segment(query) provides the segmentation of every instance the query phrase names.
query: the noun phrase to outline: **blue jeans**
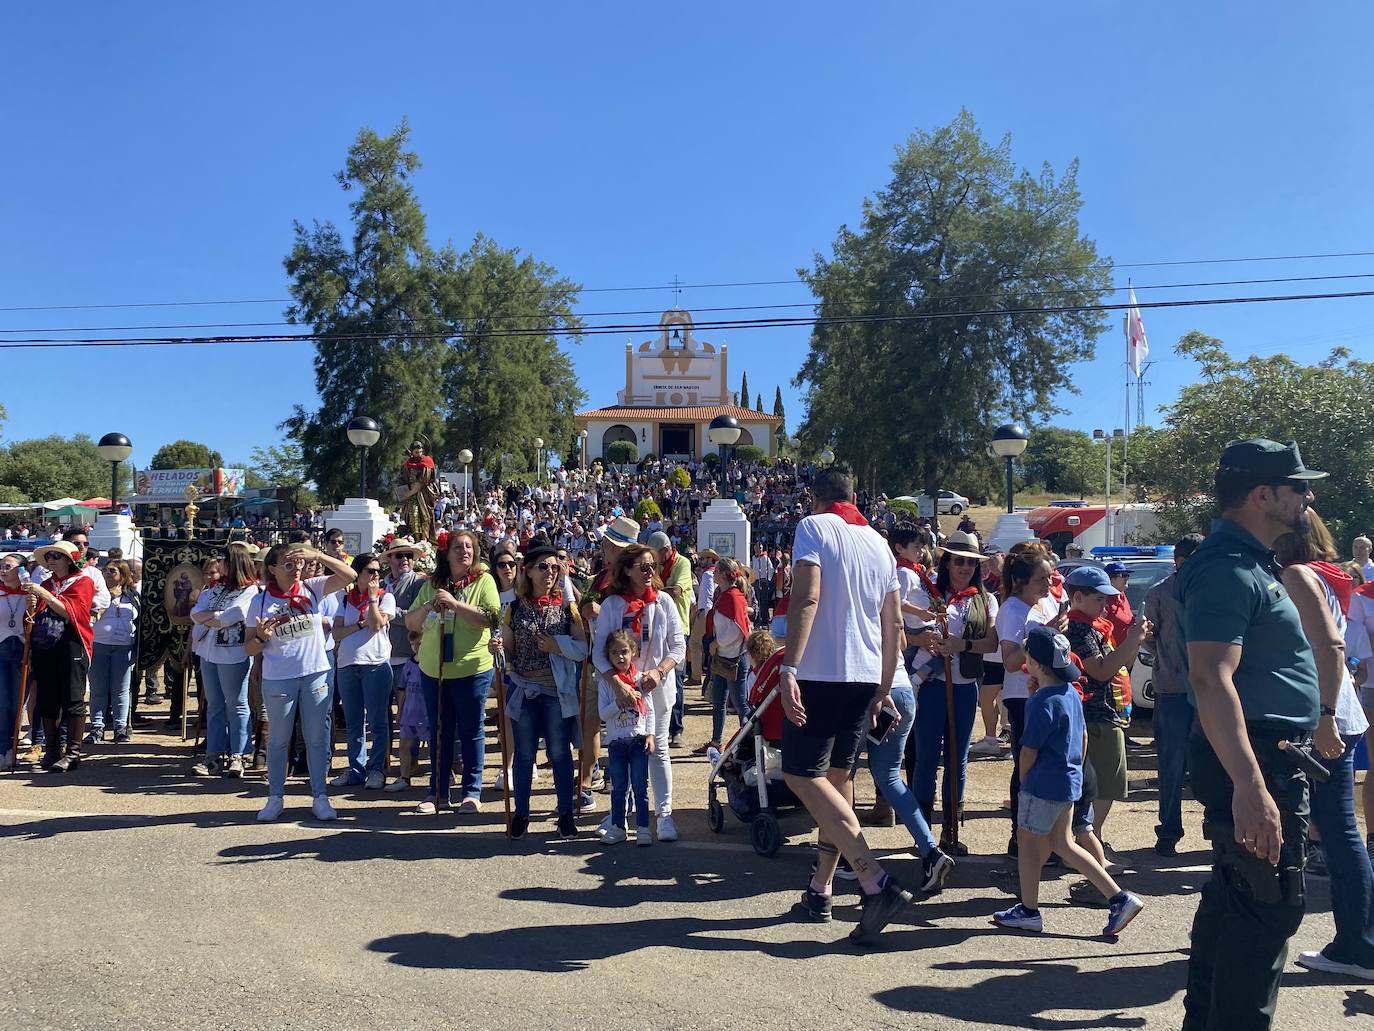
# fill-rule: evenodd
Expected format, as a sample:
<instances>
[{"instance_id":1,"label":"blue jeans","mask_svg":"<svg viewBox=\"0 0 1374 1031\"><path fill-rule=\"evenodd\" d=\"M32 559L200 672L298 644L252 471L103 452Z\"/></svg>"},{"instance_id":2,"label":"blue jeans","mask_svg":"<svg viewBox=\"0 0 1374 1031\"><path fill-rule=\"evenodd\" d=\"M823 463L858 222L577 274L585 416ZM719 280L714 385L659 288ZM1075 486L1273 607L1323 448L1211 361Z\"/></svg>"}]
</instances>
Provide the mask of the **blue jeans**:
<instances>
[{"instance_id":1,"label":"blue jeans","mask_svg":"<svg viewBox=\"0 0 1374 1031\"><path fill-rule=\"evenodd\" d=\"M946 687L943 679L930 679L921 685L915 726L916 742L916 764L913 788L919 801L933 803L936 798L936 769L944 760L947 722ZM954 751L958 759L957 784L957 799L962 800L966 775L968 749L973 725L978 706L978 686L977 682L953 685L955 734ZM951 774L947 768L945 778Z\"/></svg>"},{"instance_id":2,"label":"blue jeans","mask_svg":"<svg viewBox=\"0 0 1374 1031\"><path fill-rule=\"evenodd\" d=\"M1177 843L1184 835L1181 810L1182 794L1187 772L1188 744L1196 711L1185 692L1156 695L1153 717L1153 729L1157 755L1159 823L1156 828L1156 837L1160 842Z\"/></svg>"},{"instance_id":3,"label":"blue jeans","mask_svg":"<svg viewBox=\"0 0 1374 1031\"><path fill-rule=\"evenodd\" d=\"M1318 830L1332 885L1332 912L1336 927L1335 939L1322 951L1327 958L1374 969L1374 873L1356 821L1354 802L1354 751L1360 736L1350 735L1344 738L1346 746L1342 756L1334 760L1319 759L1332 775L1324 784L1313 781L1311 788L1311 822Z\"/></svg>"},{"instance_id":4,"label":"blue jeans","mask_svg":"<svg viewBox=\"0 0 1374 1031\"><path fill-rule=\"evenodd\" d=\"M329 708L332 697L324 671L318 673L286 679L262 679L262 689L269 722L268 757L268 796L284 795L288 751L298 710L306 748L312 797L327 795L326 778L329 760Z\"/></svg>"},{"instance_id":5,"label":"blue jeans","mask_svg":"<svg viewBox=\"0 0 1374 1031\"><path fill-rule=\"evenodd\" d=\"M616 827L624 826L626 818L626 797L630 790L634 793L636 824L641 831L648 830L650 813L648 798L648 770L649 758L645 746L646 738L641 736L614 740L608 744L608 762L611 781L611 824Z\"/></svg>"},{"instance_id":6,"label":"blue jeans","mask_svg":"<svg viewBox=\"0 0 1374 1031\"><path fill-rule=\"evenodd\" d=\"M494 675L491 669L472 676L444 678L441 710L439 681L421 672L421 681L431 729L430 748L431 760L430 797L437 801L448 801L455 737L463 766L461 788L463 801L469 798L480 801L485 747L485 706Z\"/></svg>"},{"instance_id":7,"label":"blue jeans","mask_svg":"<svg viewBox=\"0 0 1374 1031\"><path fill-rule=\"evenodd\" d=\"M725 700L727 692L734 705L741 725L747 717L748 711L743 692L743 679L728 680L718 674L713 673L711 682L713 711L712 716L712 740L718 744L724 744L723 736L726 713Z\"/></svg>"},{"instance_id":8,"label":"blue jeans","mask_svg":"<svg viewBox=\"0 0 1374 1031\"><path fill-rule=\"evenodd\" d=\"M0 753L8 751L12 744L12 736L19 704L20 688L19 676L21 661L17 659L0 658L0 732L3 736L3 743L0 743Z\"/></svg>"},{"instance_id":9,"label":"blue jeans","mask_svg":"<svg viewBox=\"0 0 1374 1031\"><path fill-rule=\"evenodd\" d=\"M889 697L901 716L880 745L867 744L869 768L877 788L892 806L894 812L911 833L922 859L936 846L936 841L926 820L919 808L916 795L904 782L901 775L901 767L907 740L912 731L916 714L916 700L914 691L909 686L895 686Z\"/></svg>"},{"instance_id":10,"label":"blue jeans","mask_svg":"<svg viewBox=\"0 0 1374 1031\"><path fill-rule=\"evenodd\" d=\"M361 785L370 773L383 774L391 740L391 712L392 672L387 663L373 665L358 664L340 667L337 672L336 681L344 712L346 727L346 750L350 780ZM365 747L365 729L371 740L371 749Z\"/></svg>"},{"instance_id":11,"label":"blue jeans","mask_svg":"<svg viewBox=\"0 0 1374 1031\"><path fill-rule=\"evenodd\" d=\"M132 659L132 645L114 645L94 643L89 675L90 685L90 724L93 732L103 732L106 706L113 701L113 719L116 730L127 728L130 703L130 670Z\"/></svg>"},{"instance_id":12,"label":"blue jeans","mask_svg":"<svg viewBox=\"0 0 1374 1031\"><path fill-rule=\"evenodd\" d=\"M676 680L676 691L674 703L671 709L669 731L671 736L682 733L685 727L684 718L685 703L684 688L685 676L680 670Z\"/></svg>"},{"instance_id":13,"label":"blue jeans","mask_svg":"<svg viewBox=\"0 0 1374 1031\"><path fill-rule=\"evenodd\" d=\"M248 683L251 660L247 658L238 663L218 663L202 659L201 672L206 698L207 721L206 725L207 753L211 755L231 754L241 756L249 752L249 720Z\"/></svg>"},{"instance_id":14,"label":"blue jeans","mask_svg":"<svg viewBox=\"0 0 1374 1031\"><path fill-rule=\"evenodd\" d=\"M563 717L558 696L542 694L523 700L519 718L512 726L514 746L513 786L514 792L514 812L528 818L534 766L539 738L543 736L553 775L557 799L557 808L560 815L572 813L575 778L570 738L577 725L576 717Z\"/></svg>"}]
</instances>

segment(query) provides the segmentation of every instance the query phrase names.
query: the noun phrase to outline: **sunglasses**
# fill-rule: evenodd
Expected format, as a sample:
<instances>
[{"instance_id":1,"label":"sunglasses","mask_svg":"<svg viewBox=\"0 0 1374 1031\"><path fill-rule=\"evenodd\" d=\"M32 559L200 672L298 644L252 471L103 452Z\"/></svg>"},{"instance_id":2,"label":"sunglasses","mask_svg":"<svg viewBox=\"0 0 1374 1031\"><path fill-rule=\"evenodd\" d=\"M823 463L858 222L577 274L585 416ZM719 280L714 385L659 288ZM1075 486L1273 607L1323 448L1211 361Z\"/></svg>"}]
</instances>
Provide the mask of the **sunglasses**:
<instances>
[{"instance_id":1,"label":"sunglasses","mask_svg":"<svg viewBox=\"0 0 1374 1031\"><path fill-rule=\"evenodd\" d=\"M961 567L978 565L982 559L976 559L964 556L950 556L950 565Z\"/></svg>"},{"instance_id":2,"label":"sunglasses","mask_svg":"<svg viewBox=\"0 0 1374 1031\"><path fill-rule=\"evenodd\" d=\"M641 572L651 572L656 568L654 563L639 563L634 568Z\"/></svg>"},{"instance_id":3,"label":"sunglasses","mask_svg":"<svg viewBox=\"0 0 1374 1031\"><path fill-rule=\"evenodd\" d=\"M375 575L373 576L380 575L381 571L379 567L368 567L362 570L363 574Z\"/></svg>"},{"instance_id":4,"label":"sunglasses","mask_svg":"<svg viewBox=\"0 0 1374 1031\"><path fill-rule=\"evenodd\" d=\"M539 572L551 574L557 572L559 569L558 563L539 563L532 567Z\"/></svg>"},{"instance_id":5,"label":"sunglasses","mask_svg":"<svg viewBox=\"0 0 1374 1031\"><path fill-rule=\"evenodd\" d=\"M506 561L499 561L494 565L499 569L516 569L517 563L512 560L508 560Z\"/></svg>"},{"instance_id":6,"label":"sunglasses","mask_svg":"<svg viewBox=\"0 0 1374 1031\"><path fill-rule=\"evenodd\" d=\"M1267 485L1275 489L1282 487L1286 487L1292 490L1299 495L1305 495L1311 491L1311 485L1306 481L1302 481L1285 480L1271 483Z\"/></svg>"}]
</instances>

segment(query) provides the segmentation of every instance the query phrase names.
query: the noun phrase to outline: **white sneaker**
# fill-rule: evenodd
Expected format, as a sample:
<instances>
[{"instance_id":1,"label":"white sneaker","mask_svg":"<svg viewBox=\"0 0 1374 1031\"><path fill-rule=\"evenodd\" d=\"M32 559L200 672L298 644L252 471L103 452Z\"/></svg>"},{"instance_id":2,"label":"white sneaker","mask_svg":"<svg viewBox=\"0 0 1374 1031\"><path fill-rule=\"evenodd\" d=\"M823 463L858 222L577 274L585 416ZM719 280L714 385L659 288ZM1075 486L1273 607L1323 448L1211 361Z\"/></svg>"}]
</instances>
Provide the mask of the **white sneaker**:
<instances>
[{"instance_id":1,"label":"white sneaker","mask_svg":"<svg viewBox=\"0 0 1374 1031\"><path fill-rule=\"evenodd\" d=\"M1297 964L1310 970L1342 976L1352 977L1368 981L1374 981L1374 969L1343 963L1329 959L1320 951L1307 951L1300 953L1296 960Z\"/></svg>"},{"instance_id":2,"label":"white sneaker","mask_svg":"<svg viewBox=\"0 0 1374 1031\"><path fill-rule=\"evenodd\" d=\"M379 771L374 770L368 773L365 781L365 788L369 790L378 790L384 788L384 775Z\"/></svg>"},{"instance_id":3,"label":"white sneaker","mask_svg":"<svg viewBox=\"0 0 1374 1031\"><path fill-rule=\"evenodd\" d=\"M315 797L312 803L312 812L316 819L323 821L329 821L337 819L337 813L330 803L328 797L324 795L320 795Z\"/></svg>"},{"instance_id":4,"label":"white sneaker","mask_svg":"<svg viewBox=\"0 0 1374 1031\"><path fill-rule=\"evenodd\" d=\"M678 831L671 815L664 815L657 818L657 836L660 842L673 842L678 840L679 836Z\"/></svg>"},{"instance_id":5,"label":"white sneaker","mask_svg":"<svg viewBox=\"0 0 1374 1031\"><path fill-rule=\"evenodd\" d=\"M346 788L356 786L351 778L352 776L350 772L346 770L329 781L330 786L337 788Z\"/></svg>"},{"instance_id":6,"label":"white sneaker","mask_svg":"<svg viewBox=\"0 0 1374 1031\"><path fill-rule=\"evenodd\" d=\"M428 816L436 815L437 809L435 801L431 799L425 799L418 804L414 811L417 815Z\"/></svg>"},{"instance_id":7,"label":"white sneaker","mask_svg":"<svg viewBox=\"0 0 1374 1031\"><path fill-rule=\"evenodd\" d=\"M999 755L1002 750L1001 743L998 738L990 736L986 736L968 747L971 754L986 755Z\"/></svg>"},{"instance_id":8,"label":"white sneaker","mask_svg":"<svg viewBox=\"0 0 1374 1031\"><path fill-rule=\"evenodd\" d=\"M636 845L640 847L646 847L653 845L653 837L650 828L646 826L636 828Z\"/></svg>"},{"instance_id":9,"label":"white sneaker","mask_svg":"<svg viewBox=\"0 0 1374 1031\"><path fill-rule=\"evenodd\" d=\"M409 779L404 777L396 777L384 787L384 791L391 793L409 790L411 785Z\"/></svg>"},{"instance_id":10,"label":"white sneaker","mask_svg":"<svg viewBox=\"0 0 1374 1031\"><path fill-rule=\"evenodd\" d=\"M267 803L257 815L257 820L261 822L270 822L276 820L282 813L284 809L284 800L283 796L269 796Z\"/></svg>"},{"instance_id":11,"label":"white sneaker","mask_svg":"<svg viewBox=\"0 0 1374 1031\"><path fill-rule=\"evenodd\" d=\"M628 835L624 829L612 826L606 829L603 833L599 831L599 836L602 842L607 845L612 845L621 843L627 840Z\"/></svg>"},{"instance_id":12,"label":"white sneaker","mask_svg":"<svg viewBox=\"0 0 1374 1031\"><path fill-rule=\"evenodd\" d=\"M596 835L602 835L612 827L612 819L610 814L608 813L599 824L596 830Z\"/></svg>"}]
</instances>

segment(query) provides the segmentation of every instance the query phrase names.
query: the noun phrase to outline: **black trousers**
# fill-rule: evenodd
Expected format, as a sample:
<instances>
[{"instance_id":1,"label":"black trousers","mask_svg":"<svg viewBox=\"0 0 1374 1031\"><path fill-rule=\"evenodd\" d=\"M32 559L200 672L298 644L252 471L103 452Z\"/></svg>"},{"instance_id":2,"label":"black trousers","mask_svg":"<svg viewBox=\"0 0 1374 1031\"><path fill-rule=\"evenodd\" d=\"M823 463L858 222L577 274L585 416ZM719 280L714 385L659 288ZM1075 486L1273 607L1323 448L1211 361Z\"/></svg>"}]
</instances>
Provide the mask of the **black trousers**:
<instances>
[{"instance_id":1,"label":"black trousers","mask_svg":"<svg viewBox=\"0 0 1374 1031\"><path fill-rule=\"evenodd\" d=\"M1266 785L1280 813L1283 842L1277 868L1255 858L1235 842L1232 809L1233 784L1201 731L1195 731L1189 743L1193 791L1205 810L1205 832L1213 843L1213 874L1203 891L1193 925L1183 1031L1247 1031L1271 1027L1289 940L1301 923L1305 908L1303 868L1308 819L1308 780L1279 750L1278 741L1306 737L1302 733L1269 724L1248 726L1250 741Z\"/></svg>"}]
</instances>

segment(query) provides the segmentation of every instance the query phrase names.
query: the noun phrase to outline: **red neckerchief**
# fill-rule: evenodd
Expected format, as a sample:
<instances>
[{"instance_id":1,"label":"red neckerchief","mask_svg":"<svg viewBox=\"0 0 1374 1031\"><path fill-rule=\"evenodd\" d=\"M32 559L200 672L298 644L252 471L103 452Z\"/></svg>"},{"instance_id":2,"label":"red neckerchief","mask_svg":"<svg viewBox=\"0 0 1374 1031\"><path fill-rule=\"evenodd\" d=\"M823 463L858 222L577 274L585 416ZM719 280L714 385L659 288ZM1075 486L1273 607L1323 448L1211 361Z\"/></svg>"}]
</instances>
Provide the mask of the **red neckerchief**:
<instances>
[{"instance_id":1,"label":"red neckerchief","mask_svg":"<svg viewBox=\"0 0 1374 1031\"><path fill-rule=\"evenodd\" d=\"M532 599L534 603L542 614L545 609L552 607L562 607L564 599L561 592L556 592L550 595L542 595Z\"/></svg>"},{"instance_id":2,"label":"red neckerchief","mask_svg":"<svg viewBox=\"0 0 1374 1031\"><path fill-rule=\"evenodd\" d=\"M655 603L657 599L657 593L652 586L647 586L642 597L626 594L621 595L625 603L625 613L623 619L623 625L631 629L633 636L638 640L641 636L641 614L645 607Z\"/></svg>"},{"instance_id":3,"label":"red neckerchief","mask_svg":"<svg viewBox=\"0 0 1374 1031\"><path fill-rule=\"evenodd\" d=\"M270 597L286 600L293 611L304 613L308 613L312 607L301 581L295 581L289 591L282 591L274 580L270 580L265 591Z\"/></svg>"},{"instance_id":4,"label":"red neckerchief","mask_svg":"<svg viewBox=\"0 0 1374 1031\"><path fill-rule=\"evenodd\" d=\"M678 557L678 553L675 547L670 546L669 550L669 554L664 567L664 580L670 577L677 561Z\"/></svg>"},{"instance_id":5,"label":"red neckerchief","mask_svg":"<svg viewBox=\"0 0 1374 1031\"><path fill-rule=\"evenodd\" d=\"M1354 589L1354 593L1358 594L1369 599L1374 600L1374 581L1369 581Z\"/></svg>"},{"instance_id":6,"label":"red neckerchief","mask_svg":"<svg viewBox=\"0 0 1374 1031\"><path fill-rule=\"evenodd\" d=\"M628 674L615 670L614 672L617 679L635 692L636 696L635 706L637 711L640 715L647 715L647 704L642 692L638 686L639 672L632 661Z\"/></svg>"},{"instance_id":7,"label":"red neckerchief","mask_svg":"<svg viewBox=\"0 0 1374 1031\"><path fill-rule=\"evenodd\" d=\"M962 600L973 597L980 593L980 588L976 586L971 585L959 591L946 591L944 595L944 599L947 606Z\"/></svg>"},{"instance_id":8,"label":"red neckerchief","mask_svg":"<svg viewBox=\"0 0 1374 1031\"><path fill-rule=\"evenodd\" d=\"M718 612L733 621L741 631L743 637L747 640L750 632L746 599L742 589L735 583L725 590L717 592L712 608L712 614Z\"/></svg>"},{"instance_id":9,"label":"red neckerchief","mask_svg":"<svg viewBox=\"0 0 1374 1031\"><path fill-rule=\"evenodd\" d=\"M365 599L359 590L355 587L350 589L346 595L346 603L358 610L358 621L361 622L365 618L367 610L375 601L380 601L384 594L382 590L371 591Z\"/></svg>"},{"instance_id":10,"label":"red neckerchief","mask_svg":"<svg viewBox=\"0 0 1374 1031\"><path fill-rule=\"evenodd\" d=\"M1322 578L1336 596L1342 615L1348 615L1350 602L1354 589L1353 578L1341 568L1328 562L1319 560L1306 563L1310 568Z\"/></svg>"},{"instance_id":11,"label":"red neckerchief","mask_svg":"<svg viewBox=\"0 0 1374 1031\"><path fill-rule=\"evenodd\" d=\"M1064 576L1056 570L1051 573L1050 593L1056 602L1062 603L1065 594L1064 585Z\"/></svg>"},{"instance_id":12,"label":"red neckerchief","mask_svg":"<svg viewBox=\"0 0 1374 1031\"><path fill-rule=\"evenodd\" d=\"M12 588L0 582L0 595L23 595L25 592L21 583L21 586Z\"/></svg>"},{"instance_id":13,"label":"red neckerchief","mask_svg":"<svg viewBox=\"0 0 1374 1031\"><path fill-rule=\"evenodd\" d=\"M919 574L923 571L921 565L913 561L898 557L896 561L897 568L902 568L910 570Z\"/></svg>"},{"instance_id":14,"label":"red neckerchief","mask_svg":"<svg viewBox=\"0 0 1374 1031\"><path fill-rule=\"evenodd\" d=\"M835 514L848 524L863 526L868 526L869 522L851 502L833 502L820 514Z\"/></svg>"},{"instance_id":15,"label":"red neckerchief","mask_svg":"<svg viewBox=\"0 0 1374 1031\"><path fill-rule=\"evenodd\" d=\"M206 579L203 585L203 589L211 589L218 585L220 577L211 577Z\"/></svg>"},{"instance_id":16,"label":"red neckerchief","mask_svg":"<svg viewBox=\"0 0 1374 1031\"><path fill-rule=\"evenodd\" d=\"M1117 646L1114 637L1114 626L1111 620L1104 616L1092 617L1078 610L1070 609L1068 613L1069 620L1089 625L1102 634L1108 649L1113 649Z\"/></svg>"}]
</instances>

